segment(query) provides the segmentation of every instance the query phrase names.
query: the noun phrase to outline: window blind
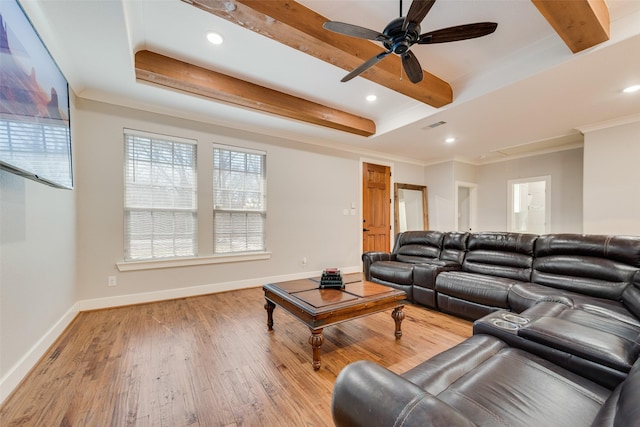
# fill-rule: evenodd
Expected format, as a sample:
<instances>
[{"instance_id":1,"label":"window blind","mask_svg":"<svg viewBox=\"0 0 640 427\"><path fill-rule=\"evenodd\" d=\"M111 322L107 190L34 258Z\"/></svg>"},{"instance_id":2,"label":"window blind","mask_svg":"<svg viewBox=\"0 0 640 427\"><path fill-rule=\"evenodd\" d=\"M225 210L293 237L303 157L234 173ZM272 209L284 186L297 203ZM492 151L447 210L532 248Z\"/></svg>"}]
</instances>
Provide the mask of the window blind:
<instances>
[{"instance_id":1,"label":"window blind","mask_svg":"<svg viewBox=\"0 0 640 427\"><path fill-rule=\"evenodd\" d=\"M214 247L214 253L219 254L225 253L265 251L266 196L266 153L232 147L214 145L213 158Z\"/></svg>"},{"instance_id":2,"label":"window blind","mask_svg":"<svg viewBox=\"0 0 640 427\"><path fill-rule=\"evenodd\" d=\"M0 164L12 171L18 173L23 173L27 176L31 175L48 183L65 188L73 188L73 179L71 159L71 148L69 127L53 123L48 123L43 119L43 123L36 123L4 120L0 120Z\"/></svg>"},{"instance_id":3,"label":"window blind","mask_svg":"<svg viewBox=\"0 0 640 427\"><path fill-rule=\"evenodd\" d=\"M125 130L125 261L143 260L195 256L197 251L197 190L196 147L195 143L179 142L168 137L147 134Z\"/></svg>"}]
</instances>

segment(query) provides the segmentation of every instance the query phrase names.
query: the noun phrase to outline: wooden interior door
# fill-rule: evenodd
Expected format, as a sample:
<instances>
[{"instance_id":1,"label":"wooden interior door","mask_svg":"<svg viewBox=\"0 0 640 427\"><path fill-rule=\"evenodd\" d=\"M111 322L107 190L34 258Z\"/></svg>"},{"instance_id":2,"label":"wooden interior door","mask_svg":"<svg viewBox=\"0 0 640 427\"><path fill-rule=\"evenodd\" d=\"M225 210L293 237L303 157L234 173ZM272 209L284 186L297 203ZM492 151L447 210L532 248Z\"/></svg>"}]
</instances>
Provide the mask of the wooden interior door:
<instances>
[{"instance_id":1,"label":"wooden interior door","mask_svg":"<svg viewBox=\"0 0 640 427\"><path fill-rule=\"evenodd\" d=\"M390 215L390 178L391 174L389 166L363 163L363 252L372 251L390 251L390 234L391 230Z\"/></svg>"}]
</instances>

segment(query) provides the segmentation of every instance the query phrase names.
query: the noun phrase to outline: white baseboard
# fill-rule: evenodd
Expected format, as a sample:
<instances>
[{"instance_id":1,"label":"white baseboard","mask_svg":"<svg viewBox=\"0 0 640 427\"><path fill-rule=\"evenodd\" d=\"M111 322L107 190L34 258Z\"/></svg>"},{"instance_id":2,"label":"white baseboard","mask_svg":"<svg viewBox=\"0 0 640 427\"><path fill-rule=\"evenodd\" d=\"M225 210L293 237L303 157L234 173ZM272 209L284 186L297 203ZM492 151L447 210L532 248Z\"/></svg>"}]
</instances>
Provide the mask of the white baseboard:
<instances>
[{"instance_id":1,"label":"white baseboard","mask_svg":"<svg viewBox=\"0 0 640 427\"><path fill-rule=\"evenodd\" d=\"M73 320L79 312L137 304L202 295L261 286L265 284L320 276L322 271L309 271L299 273L229 282L219 283L151 292L92 299L81 300L75 303L15 365L9 371L0 381L0 404L8 397L67 327ZM361 272L360 266L341 268L341 272L345 274Z\"/></svg>"},{"instance_id":2,"label":"white baseboard","mask_svg":"<svg viewBox=\"0 0 640 427\"><path fill-rule=\"evenodd\" d=\"M35 344L6 374L0 381L0 405L8 397L55 342L62 333L70 324L79 312L79 304L75 303Z\"/></svg>"},{"instance_id":3,"label":"white baseboard","mask_svg":"<svg viewBox=\"0 0 640 427\"><path fill-rule=\"evenodd\" d=\"M322 272L320 271L305 272L237 281L229 282L224 282L212 284L142 293L124 295L102 298L81 300L78 302L79 306L79 311L86 311L153 302L209 294L242 289L262 286L266 284L306 278L320 276ZM359 266L353 267L341 268L341 272L345 274L360 272L362 268Z\"/></svg>"}]
</instances>

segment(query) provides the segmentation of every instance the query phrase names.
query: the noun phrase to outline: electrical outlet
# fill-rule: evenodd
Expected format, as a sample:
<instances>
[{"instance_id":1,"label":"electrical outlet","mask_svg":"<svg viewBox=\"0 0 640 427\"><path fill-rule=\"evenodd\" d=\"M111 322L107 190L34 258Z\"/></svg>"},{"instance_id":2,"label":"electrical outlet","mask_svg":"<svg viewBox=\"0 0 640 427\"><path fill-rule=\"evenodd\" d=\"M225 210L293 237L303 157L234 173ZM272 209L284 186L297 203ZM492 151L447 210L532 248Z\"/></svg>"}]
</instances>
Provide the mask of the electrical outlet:
<instances>
[{"instance_id":1,"label":"electrical outlet","mask_svg":"<svg viewBox=\"0 0 640 427\"><path fill-rule=\"evenodd\" d=\"M116 286L117 284L116 276L108 276L108 286L111 287Z\"/></svg>"}]
</instances>

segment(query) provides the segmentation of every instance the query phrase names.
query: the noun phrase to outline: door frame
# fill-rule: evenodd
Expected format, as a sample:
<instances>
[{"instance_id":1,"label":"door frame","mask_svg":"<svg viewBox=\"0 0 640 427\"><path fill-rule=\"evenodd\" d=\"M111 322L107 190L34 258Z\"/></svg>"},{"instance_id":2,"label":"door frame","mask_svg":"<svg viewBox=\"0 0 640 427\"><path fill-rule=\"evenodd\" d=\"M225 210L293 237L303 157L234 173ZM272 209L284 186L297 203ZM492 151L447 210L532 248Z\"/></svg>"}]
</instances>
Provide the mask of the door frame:
<instances>
[{"instance_id":1,"label":"door frame","mask_svg":"<svg viewBox=\"0 0 640 427\"><path fill-rule=\"evenodd\" d=\"M395 219L394 214L394 203L395 195L394 190L395 182L394 163L382 160L370 158L360 157L359 162L359 194L360 214L358 226L358 233L360 253L361 255L363 251L362 226L364 218L363 193L363 168L364 163L369 163L389 167L391 175L390 180L390 197L391 199L389 207L390 211L389 213L390 223L390 240L389 244L390 250L393 250L393 244L395 240L395 228L394 223Z\"/></svg>"},{"instance_id":2,"label":"door frame","mask_svg":"<svg viewBox=\"0 0 640 427\"><path fill-rule=\"evenodd\" d=\"M460 187L469 188L469 222L471 231L477 231L477 190L478 184L461 181L455 181L454 196L454 231L464 231L469 232L469 230L459 230L458 225L459 207L458 200Z\"/></svg>"}]
</instances>

